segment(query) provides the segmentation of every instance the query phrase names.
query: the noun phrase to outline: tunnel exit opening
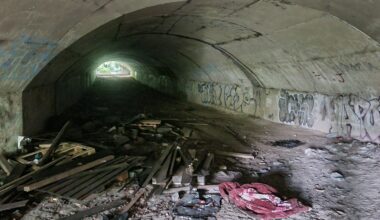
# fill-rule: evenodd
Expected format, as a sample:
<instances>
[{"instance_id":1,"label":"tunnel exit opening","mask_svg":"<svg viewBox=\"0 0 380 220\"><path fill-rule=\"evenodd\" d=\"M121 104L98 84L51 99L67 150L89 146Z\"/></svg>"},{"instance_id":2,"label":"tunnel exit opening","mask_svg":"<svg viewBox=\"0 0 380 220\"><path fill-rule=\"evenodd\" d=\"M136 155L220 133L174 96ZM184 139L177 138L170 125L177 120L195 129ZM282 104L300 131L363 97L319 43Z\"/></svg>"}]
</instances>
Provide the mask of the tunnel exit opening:
<instances>
[{"instance_id":1,"label":"tunnel exit opening","mask_svg":"<svg viewBox=\"0 0 380 220\"><path fill-rule=\"evenodd\" d=\"M127 63L119 61L108 61L99 65L95 70L95 75L98 79L98 77L104 78L108 78L113 77L111 78L118 77L132 77L132 71L130 67Z\"/></svg>"}]
</instances>

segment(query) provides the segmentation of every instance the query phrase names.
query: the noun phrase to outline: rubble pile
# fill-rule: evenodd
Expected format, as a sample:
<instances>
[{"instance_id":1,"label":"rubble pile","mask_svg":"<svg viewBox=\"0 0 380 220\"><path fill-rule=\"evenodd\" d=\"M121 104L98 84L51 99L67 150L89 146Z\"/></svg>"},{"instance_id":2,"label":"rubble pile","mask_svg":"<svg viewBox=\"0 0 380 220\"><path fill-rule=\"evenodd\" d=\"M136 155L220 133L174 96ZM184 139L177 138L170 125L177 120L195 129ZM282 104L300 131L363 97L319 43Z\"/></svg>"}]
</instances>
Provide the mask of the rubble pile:
<instances>
[{"instance_id":1,"label":"rubble pile","mask_svg":"<svg viewBox=\"0 0 380 220\"><path fill-rule=\"evenodd\" d=\"M39 218L44 219L81 219L92 216L106 216L118 219L148 219L159 216L163 219L171 219L177 216L199 219L206 219L215 216L222 206L222 199L218 185L224 182L235 181L243 176L240 172L230 171L223 167L215 167L214 160L220 156L228 160L255 160L255 155L226 151L201 149L194 146L193 136L195 132L190 123L175 119L160 119L140 114L126 120L109 117L104 122L92 120L76 124L71 121L66 122L56 135L48 134L37 137L23 138L20 142L20 152L16 155L8 155L0 154L0 163L3 171L0 188L0 218L5 219L19 219L26 215L25 219L30 219L43 213ZM241 142L248 145L245 139L229 128L230 132Z\"/></svg>"}]
</instances>

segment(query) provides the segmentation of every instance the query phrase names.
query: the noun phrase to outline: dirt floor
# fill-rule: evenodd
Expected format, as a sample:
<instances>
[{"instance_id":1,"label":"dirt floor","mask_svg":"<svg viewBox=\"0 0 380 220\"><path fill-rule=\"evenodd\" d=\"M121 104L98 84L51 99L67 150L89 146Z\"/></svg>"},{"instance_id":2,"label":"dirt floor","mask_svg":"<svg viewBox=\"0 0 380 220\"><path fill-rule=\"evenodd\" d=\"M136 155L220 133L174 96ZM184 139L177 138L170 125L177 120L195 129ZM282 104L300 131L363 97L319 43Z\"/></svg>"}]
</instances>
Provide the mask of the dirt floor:
<instances>
[{"instance_id":1,"label":"dirt floor","mask_svg":"<svg viewBox=\"0 0 380 220\"><path fill-rule=\"evenodd\" d=\"M85 121L89 118L96 120L122 120L133 116L139 113L151 114L158 118L185 120L187 125L195 130L194 134L187 144L198 149L217 149L248 153L258 155L254 160L216 157L213 167L215 172L222 168L236 172L236 179L230 179L241 183L261 182L269 184L279 190L280 194L289 197L294 197L313 207L311 211L289 218L290 219L380 219L380 168L380 149L378 145L353 141L346 143L334 138L328 138L322 133L274 123L243 115L229 114L197 105L174 100L147 88L133 80L104 79L97 82L92 90L83 101L59 118L63 121L73 116L77 122ZM63 200L51 197L47 198L33 210L27 213L23 219L53 219L67 215L81 209L93 206L93 202L106 203L116 198L122 193L128 193L133 194L133 184L126 190L119 192L117 186L102 196L96 196L81 202ZM131 219L180 219L173 216L171 210L174 205L171 196L154 196L144 205L135 209L132 213ZM223 203L222 207L217 215L217 219L256 219L248 214L227 203ZM300 140L302 145L291 148L287 147L273 146L273 141L292 140ZM86 219L104 219L108 212ZM217 183L215 176L209 176L207 181ZM92 141L100 141L96 136L86 137ZM239 133L240 139L230 133Z\"/></svg>"}]
</instances>

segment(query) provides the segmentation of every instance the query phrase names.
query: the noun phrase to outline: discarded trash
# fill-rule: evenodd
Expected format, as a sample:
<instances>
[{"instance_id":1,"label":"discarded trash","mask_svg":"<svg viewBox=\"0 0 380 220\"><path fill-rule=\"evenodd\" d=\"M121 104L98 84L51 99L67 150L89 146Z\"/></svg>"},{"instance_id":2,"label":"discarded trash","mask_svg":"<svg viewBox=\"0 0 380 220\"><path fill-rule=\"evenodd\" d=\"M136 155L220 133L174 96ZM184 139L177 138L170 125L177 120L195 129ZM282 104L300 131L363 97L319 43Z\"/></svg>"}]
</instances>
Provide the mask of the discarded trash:
<instances>
[{"instance_id":1,"label":"discarded trash","mask_svg":"<svg viewBox=\"0 0 380 220\"><path fill-rule=\"evenodd\" d=\"M336 172L332 172L330 175L331 178L338 181L343 181L345 178L343 174L339 171L334 171Z\"/></svg>"},{"instance_id":2,"label":"discarded trash","mask_svg":"<svg viewBox=\"0 0 380 220\"><path fill-rule=\"evenodd\" d=\"M241 185L237 183L231 182L226 182L219 185L220 194L227 202L234 203L238 207L244 210L249 211L261 218L266 220L280 218L285 218L295 214L311 210L311 208L304 205L296 199L292 199L284 200L281 197L277 196L277 190L270 186L265 184L260 183L256 183Z\"/></svg>"},{"instance_id":3,"label":"discarded trash","mask_svg":"<svg viewBox=\"0 0 380 220\"><path fill-rule=\"evenodd\" d=\"M185 195L182 199L178 201L174 209L174 214L180 216L186 216L194 218L202 218L213 217L220 210L221 204L221 196L213 194L201 194L197 191Z\"/></svg>"}]
</instances>

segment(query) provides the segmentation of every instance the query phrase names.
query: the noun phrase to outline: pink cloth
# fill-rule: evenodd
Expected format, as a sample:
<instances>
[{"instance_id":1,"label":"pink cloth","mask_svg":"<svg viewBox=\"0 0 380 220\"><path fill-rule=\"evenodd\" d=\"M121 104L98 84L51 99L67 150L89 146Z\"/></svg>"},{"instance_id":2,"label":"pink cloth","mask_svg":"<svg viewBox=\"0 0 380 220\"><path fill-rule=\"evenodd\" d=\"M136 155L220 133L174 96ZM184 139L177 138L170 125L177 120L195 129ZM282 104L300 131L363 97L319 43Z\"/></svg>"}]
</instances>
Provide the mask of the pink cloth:
<instances>
[{"instance_id":1,"label":"pink cloth","mask_svg":"<svg viewBox=\"0 0 380 220\"><path fill-rule=\"evenodd\" d=\"M238 207L242 209L252 211L256 215L262 219L266 220L280 218L285 218L298 213L307 211L311 209L311 208L304 205L296 199L283 200L279 197L275 195L278 191L276 189L268 185L260 183L256 183L241 185L241 186L237 183L230 182L226 182L219 185L219 190L222 197L226 200L233 203Z\"/></svg>"}]
</instances>

